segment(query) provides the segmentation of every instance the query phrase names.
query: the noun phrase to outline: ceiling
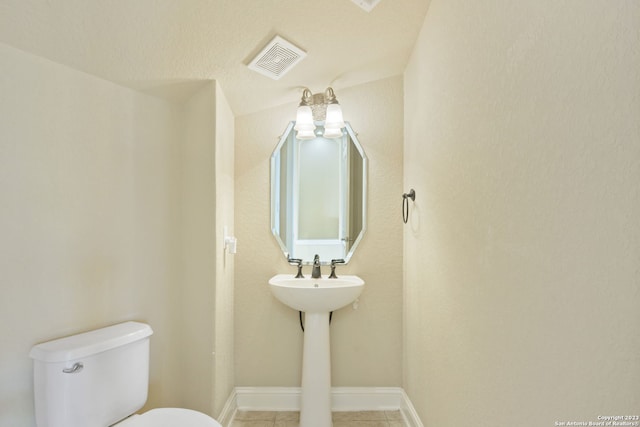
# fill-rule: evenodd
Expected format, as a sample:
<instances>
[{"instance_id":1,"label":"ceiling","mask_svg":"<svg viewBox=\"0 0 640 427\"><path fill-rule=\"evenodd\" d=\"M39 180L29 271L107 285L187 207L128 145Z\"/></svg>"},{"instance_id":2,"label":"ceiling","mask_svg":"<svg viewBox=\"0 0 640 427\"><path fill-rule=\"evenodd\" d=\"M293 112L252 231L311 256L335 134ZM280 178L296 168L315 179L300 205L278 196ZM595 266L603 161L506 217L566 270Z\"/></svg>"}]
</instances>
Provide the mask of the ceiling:
<instances>
[{"instance_id":1,"label":"ceiling","mask_svg":"<svg viewBox=\"0 0 640 427\"><path fill-rule=\"evenodd\" d=\"M428 8L429 0L383 0L369 13L349 0L0 0L0 42L105 79L175 101L188 98L205 80L214 79L219 81L235 115L239 116L298 100L303 86L320 93L329 85L335 87L339 99L339 89L403 73ZM308 53L306 57L278 82L248 69L247 65L277 33Z\"/></svg>"}]
</instances>

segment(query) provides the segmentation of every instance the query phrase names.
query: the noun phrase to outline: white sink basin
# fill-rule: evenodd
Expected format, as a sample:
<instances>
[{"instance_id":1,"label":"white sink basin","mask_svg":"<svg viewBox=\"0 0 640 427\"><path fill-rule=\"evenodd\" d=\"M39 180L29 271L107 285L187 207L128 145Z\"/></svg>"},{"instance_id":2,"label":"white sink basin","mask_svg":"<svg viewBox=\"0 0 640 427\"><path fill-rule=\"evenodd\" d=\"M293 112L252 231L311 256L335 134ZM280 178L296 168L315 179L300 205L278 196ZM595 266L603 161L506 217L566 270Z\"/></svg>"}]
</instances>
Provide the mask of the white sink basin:
<instances>
[{"instance_id":1,"label":"white sink basin","mask_svg":"<svg viewBox=\"0 0 640 427\"><path fill-rule=\"evenodd\" d=\"M332 425L331 400L331 386L329 313L355 301L364 289L364 281L357 276L343 275L335 279L330 279L326 276L316 279L310 277L295 278L293 274L279 274L269 280L270 289L276 298L293 309L305 312L305 321L303 351L300 409L300 427L324 427Z\"/></svg>"},{"instance_id":2,"label":"white sink basin","mask_svg":"<svg viewBox=\"0 0 640 427\"><path fill-rule=\"evenodd\" d=\"M320 313L334 311L355 301L361 293L364 287L364 281L356 275L343 275L335 279L329 279L327 275L317 279L309 277L295 279L293 274L280 274L270 278L269 283L272 293L279 301L296 310L314 313Z\"/></svg>"}]
</instances>

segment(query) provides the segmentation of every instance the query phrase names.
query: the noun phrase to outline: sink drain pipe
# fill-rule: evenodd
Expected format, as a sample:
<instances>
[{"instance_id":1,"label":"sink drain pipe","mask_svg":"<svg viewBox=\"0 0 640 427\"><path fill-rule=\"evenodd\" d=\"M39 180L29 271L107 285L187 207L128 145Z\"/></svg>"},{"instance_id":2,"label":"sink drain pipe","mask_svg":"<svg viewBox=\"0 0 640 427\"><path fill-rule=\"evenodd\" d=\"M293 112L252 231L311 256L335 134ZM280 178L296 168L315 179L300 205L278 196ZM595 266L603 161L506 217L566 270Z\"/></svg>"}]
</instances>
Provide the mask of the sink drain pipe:
<instances>
[{"instance_id":1,"label":"sink drain pipe","mask_svg":"<svg viewBox=\"0 0 640 427\"><path fill-rule=\"evenodd\" d=\"M303 312L301 311L299 311L299 316L300 326L304 334ZM329 317L329 324L331 324L332 317L333 311L331 311Z\"/></svg>"}]
</instances>

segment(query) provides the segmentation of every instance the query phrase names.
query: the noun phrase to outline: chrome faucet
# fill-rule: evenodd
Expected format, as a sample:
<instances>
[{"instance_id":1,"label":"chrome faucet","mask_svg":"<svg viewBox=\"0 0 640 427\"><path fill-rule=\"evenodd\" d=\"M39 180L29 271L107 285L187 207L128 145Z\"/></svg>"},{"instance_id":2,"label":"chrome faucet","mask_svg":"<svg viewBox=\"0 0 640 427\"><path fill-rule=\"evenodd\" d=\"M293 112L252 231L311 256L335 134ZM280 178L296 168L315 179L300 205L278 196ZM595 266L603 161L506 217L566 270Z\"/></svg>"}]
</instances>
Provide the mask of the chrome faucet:
<instances>
[{"instance_id":1,"label":"chrome faucet","mask_svg":"<svg viewBox=\"0 0 640 427\"><path fill-rule=\"evenodd\" d=\"M336 264L344 264L346 263L344 259L332 259L331 262L331 274L329 275L329 279L334 279L338 278L335 272L336 266Z\"/></svg>"},{"instance_id":2,"label":"chrome faucet","mask_svg":"<svg viewBox=\"0 0 640 427\"><path fill-rule=\"evenodd\" d=\"M317 253L314 257L312 273L312 278L321 278L320 260L318 255Z\"/></svg>"},{"instance_id":3,"label":"chrome faucet","mask_svg":"<svg viewBox=\"0 0 640 427\"><path fill-rule=\"evenodd\" d=\"M304 278L303 274L302 273L302 264L303 260L302 259L290 258L289 256L288 260L289 264L296 265L297 267L297 274L294 278Z\"/></svg>"}]
</instances>

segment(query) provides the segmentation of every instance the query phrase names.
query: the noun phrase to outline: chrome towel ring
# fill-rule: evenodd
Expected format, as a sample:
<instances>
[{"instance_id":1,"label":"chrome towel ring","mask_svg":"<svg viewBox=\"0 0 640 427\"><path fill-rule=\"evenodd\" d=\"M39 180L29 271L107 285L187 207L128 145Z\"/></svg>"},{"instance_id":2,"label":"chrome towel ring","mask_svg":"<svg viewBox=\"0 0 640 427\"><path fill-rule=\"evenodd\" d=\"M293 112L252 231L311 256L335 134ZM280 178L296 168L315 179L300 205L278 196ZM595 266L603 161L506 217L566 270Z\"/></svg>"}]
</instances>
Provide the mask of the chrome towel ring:
<instances>
[{"instance_id":1,"label":"chrome towel ring","mask_svg":"<svg viewBox=\"0 0 640 427\"><path fill-rule=\"evenodd\" d=\"M404 193L402 197L403 197L403 205L402 207L403 221L405 224L408 222L409 212L409 199L410 199L415 202L415 193L414 189L410 189L409 193Z\"/></svg>"}]
</instances>

